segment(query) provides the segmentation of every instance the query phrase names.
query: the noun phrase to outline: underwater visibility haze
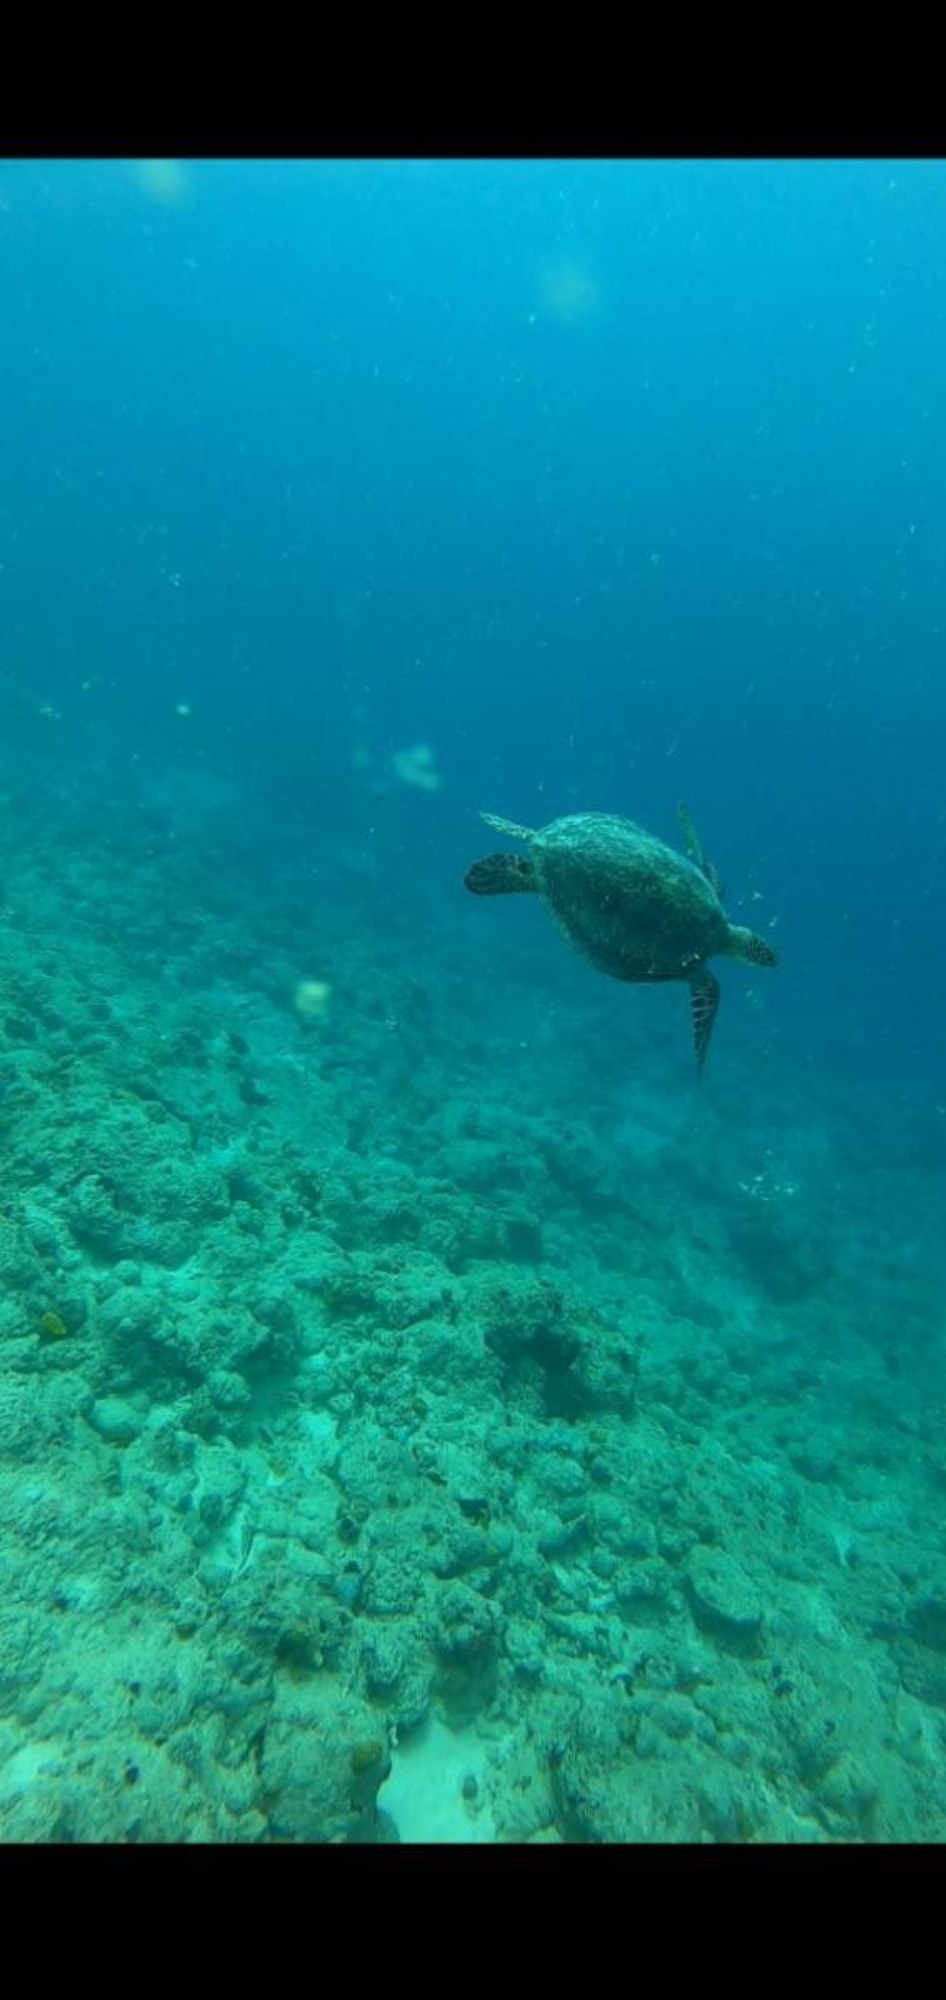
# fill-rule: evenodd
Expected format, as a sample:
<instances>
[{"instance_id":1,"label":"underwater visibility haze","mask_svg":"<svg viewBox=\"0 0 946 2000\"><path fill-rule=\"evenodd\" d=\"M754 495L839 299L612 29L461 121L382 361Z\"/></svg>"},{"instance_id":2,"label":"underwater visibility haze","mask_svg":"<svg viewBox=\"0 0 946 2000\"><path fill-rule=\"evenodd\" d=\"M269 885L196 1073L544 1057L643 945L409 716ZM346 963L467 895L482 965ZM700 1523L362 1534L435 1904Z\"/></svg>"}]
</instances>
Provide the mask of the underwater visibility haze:
<instances>
[{"instance_id":1,"label":"underwater visibility haze","mask_svg":"<svg viewBox=\"0 0 946 2000\"><path fill-rule=\"evenodd\" d=\"M919 1842L946 1835L946 939L946 166L939 161L100 161L9 161L0 168L0 1348L0 1839L17 1842Z\"/></svg>"}]
</instances>

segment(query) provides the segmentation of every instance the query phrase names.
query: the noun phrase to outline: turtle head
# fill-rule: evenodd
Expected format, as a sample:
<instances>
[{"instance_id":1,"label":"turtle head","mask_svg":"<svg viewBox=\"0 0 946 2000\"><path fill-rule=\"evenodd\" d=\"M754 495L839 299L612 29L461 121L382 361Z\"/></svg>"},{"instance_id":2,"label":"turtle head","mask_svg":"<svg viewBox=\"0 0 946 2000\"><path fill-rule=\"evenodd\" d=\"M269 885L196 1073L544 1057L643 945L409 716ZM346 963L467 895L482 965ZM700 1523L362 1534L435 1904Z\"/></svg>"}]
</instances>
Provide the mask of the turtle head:
<instances>
[{"instance_id":1,"label":"turtle head","mask_svg":"<svg viewBox=\"0 0 946 2000\"><path fill-rule=\"evenodd\" d=\"M486 857L474 863L464 877L465 886L475 895L495 895L537 891L538 885L533 862L527 856L498 853Z\"/></svg>"},{"instance_id":2,"label":"turtle head","mask_svg":"<svg viewBox=\"0 0 946 2000\"><path fill-rule=\"evenodd\" d=\"M777 965L779 961L777 953L767 940L745 927L730 923L728 928L729 934L729 955L749 963L770 967Z\"/></svg>"}]
</instances>

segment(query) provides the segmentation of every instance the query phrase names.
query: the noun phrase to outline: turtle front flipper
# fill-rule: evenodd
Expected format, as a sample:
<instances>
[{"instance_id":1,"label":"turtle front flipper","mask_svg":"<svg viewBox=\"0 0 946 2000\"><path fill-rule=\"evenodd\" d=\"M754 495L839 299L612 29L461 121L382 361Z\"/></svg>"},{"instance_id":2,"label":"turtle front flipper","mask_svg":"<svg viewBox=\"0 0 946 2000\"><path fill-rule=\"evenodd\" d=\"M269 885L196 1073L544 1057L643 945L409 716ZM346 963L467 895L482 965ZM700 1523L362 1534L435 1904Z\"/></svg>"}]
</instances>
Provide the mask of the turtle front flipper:
<instances>
[{"instance_id":1,"label":"turtle front flipper","mask_svg":"<svg viewBox=\"0 0 946 2000\"><path fill-rule=\"evenodd\" d=\"M480 816L493 830L510 838L519 839L529 841L534 838L534 830L522 826L497 815L481 811Z\"/></svg>"},{"instance_id":2,"label":"turtle front flipper","mask_svg":"<svg viewBox=\"0 0 946 2000\"><path fill-rule=\"evenodd\" d=\"M697 1071L698 1076L701 1074L718 1010L720 995L720 987L716 977L703 965L690 980L691 1004Z\"/></svg>"},{"instance_id":3,"label":"turtle front flipper","mask_svg":"<svg viewBox=\"0 0 946 2000\"><path fill-rule=\"evenodd\" d=\"M538 885L534 864L528 857L505 853L497 853L476 861L464 876L465 886L473 893L480 895L494 895L537 891Z\"/></svg>"},{"instance_id":4,"label":"turtle front flipper","mask_svg":"<svg viewBox=\"0 0 946 2000\"><path fill-rule=\"evenodd\" d=\"M678 815L688 857L699 869L721 900L725 894L718 871L713 863L706 856L687 806L682 800L678 806Z\"/></svg>"},{"instance_id":5,"label":"turtle front flipper","mask_svg":"<svg viewBox=\"0 0 946 2000\"><path fill-rule=\"evenodd\" d=\"M689 858L702 870L704 863L703 850L687 805L681 800L678 805L678 816L684 841L685 850Z\"/></svg>"}]
</instances>

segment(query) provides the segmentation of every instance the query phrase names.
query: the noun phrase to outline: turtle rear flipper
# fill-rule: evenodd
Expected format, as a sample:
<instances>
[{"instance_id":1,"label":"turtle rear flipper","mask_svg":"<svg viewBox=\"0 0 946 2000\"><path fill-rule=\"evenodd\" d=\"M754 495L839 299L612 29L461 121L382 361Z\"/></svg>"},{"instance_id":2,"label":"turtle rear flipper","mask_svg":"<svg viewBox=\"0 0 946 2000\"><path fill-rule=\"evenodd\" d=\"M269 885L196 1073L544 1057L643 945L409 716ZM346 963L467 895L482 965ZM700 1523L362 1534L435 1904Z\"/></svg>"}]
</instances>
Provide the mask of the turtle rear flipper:
<instances>
[{"instance_id":1,"label":"turtle rear flipper","mask_svg":"<svg viewBox=\"0 0 946 2000\"><path fill-rule=\"evenodd\" d=\"M719 1005L720 986L713 974L703 965L690 981L691 1004L697 1071L698 1076L701 1074Z\"/></svg>"},{"instance_id":2,"label":"turtle rear flipper","mask_svg":"<svg viewBox=\"0 0 946 2000\"><path fill-rule=\"evenodd\" d=\"M538 885L534 863L526 856L498 853L483 858L474 863L464 877L465 886L473 893L480 895L495 895L537 891Z\"/></svg>"}]
</instances>

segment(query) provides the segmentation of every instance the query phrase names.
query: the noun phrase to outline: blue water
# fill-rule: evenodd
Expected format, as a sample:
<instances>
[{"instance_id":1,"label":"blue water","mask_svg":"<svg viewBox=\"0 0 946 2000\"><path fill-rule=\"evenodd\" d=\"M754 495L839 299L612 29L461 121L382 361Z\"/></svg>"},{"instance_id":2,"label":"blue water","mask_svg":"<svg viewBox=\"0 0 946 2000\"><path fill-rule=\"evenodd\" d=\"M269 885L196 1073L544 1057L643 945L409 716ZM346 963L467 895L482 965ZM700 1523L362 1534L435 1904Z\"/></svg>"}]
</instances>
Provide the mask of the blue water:
<instances>
[{"instance_id":1,"label":"blue water","mask_svg":"<svg viewBox=\"0 0 946 2000\"><path fill-rule=\"evenodd\" d=\"M0 1740L0 1830L13 1839L939 1840L946 1825L946 1572L942 1563L946 1109L943 1018L946 686L946 170L939 162L240 162L8 162L0 176L0 706L5 998L0 1017L0 1135L5 1151L0 1450L11 1574L2 1649L15 1662L38 1573L43 1638L11 1676ZM468 863L497 846L480 809L537 827L567 812L618 812L676 844L683 798L726 885L727 909L779 949L778 971L729 964L703 1085L696 1090L685 992L607 982L571 953L533 899L474 901L461 886ZM171 1697L183 1647L201 1694Z\"/></svg>"}]
</instances>

